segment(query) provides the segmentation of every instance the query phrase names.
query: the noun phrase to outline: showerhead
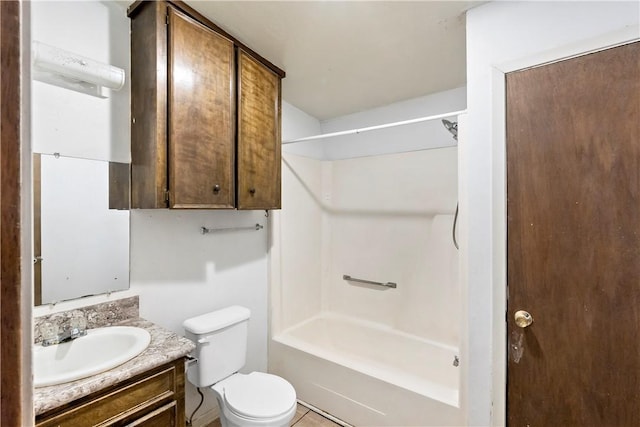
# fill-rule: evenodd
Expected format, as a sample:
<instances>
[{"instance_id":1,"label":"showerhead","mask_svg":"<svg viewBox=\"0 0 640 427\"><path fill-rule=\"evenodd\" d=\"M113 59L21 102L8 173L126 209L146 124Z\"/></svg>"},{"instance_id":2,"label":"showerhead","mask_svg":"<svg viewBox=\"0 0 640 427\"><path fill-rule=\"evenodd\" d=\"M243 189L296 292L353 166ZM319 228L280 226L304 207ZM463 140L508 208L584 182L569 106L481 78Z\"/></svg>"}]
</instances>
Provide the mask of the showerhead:
<instances>
[{"instance_id":1,"label":"showerhead","mask_svg":"<svg viewBox=\"0 0 640 427\"><path fill-rule=\"evenodd\" d=\"M442 122L446 129L452 134L454 139L457 141L458 137L458 123L449 121L450 120L443 119Z\"/></svg>"}]
</instances>

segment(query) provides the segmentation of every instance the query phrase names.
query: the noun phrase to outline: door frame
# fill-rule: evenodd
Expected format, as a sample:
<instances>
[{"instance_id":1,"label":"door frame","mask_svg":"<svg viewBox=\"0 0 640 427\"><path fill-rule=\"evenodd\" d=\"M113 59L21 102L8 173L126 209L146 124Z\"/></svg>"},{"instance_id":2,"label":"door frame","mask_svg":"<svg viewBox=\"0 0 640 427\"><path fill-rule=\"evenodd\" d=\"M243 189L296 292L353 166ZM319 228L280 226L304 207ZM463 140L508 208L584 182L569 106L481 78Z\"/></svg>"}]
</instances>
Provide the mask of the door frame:
<instances>
[{"instance_id":1,"label":"door frame","mask_svg":"<svg viewBox=\"0 0 640 427\"><path fill-rule=\"evenodd\" d=\"M0 98L6 108L2 111L0 137L1 142L0 151L1 174L0 209L2 220L0 235L0 246L2 270L0 277L2 284L0 291L0 311L2 319L0 323L0 369L2 405L0 424L29 426L34 424L32 396L31 354L32 340L32 284L33 258L31 238L31 157L30 134L30 89L31 81L30 62L30 3L23 0L0 1L0 57L2 61Z\"/></svg>"},{"instance_id":2,"label":"door frame","mask_svg":"<svg viewBox=\"0 0 640 427\"><path fill-rule=\"evenodd\" d=\"M492 138L491 205L493 230L491 235L493 252L492 257L494 262L491 268L494 279L491 298L492 306L491 318L492 358L492 401L491 426L506 426L507 334L505 313L507 309L507 219L506 142L506 97L505 74L511 72L552 63L639 41L640 26L632 26L624 29L540 52L493 65L490 71L492 83L491 98L491 120ZM461 195L466 201L469 193ZM469 354L464 358L469 361Z\"/></svg>"}]
</instances>

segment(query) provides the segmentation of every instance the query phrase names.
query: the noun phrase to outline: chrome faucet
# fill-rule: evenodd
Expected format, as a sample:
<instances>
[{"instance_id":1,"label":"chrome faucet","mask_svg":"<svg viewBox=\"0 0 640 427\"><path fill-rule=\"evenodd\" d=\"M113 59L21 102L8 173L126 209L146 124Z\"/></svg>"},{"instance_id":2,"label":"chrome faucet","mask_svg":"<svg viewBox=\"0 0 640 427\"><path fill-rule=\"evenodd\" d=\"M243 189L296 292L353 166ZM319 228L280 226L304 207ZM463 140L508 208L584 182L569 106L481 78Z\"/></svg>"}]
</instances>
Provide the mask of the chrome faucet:
<instances>
[{"instance_id":1,"label":"chrome faucet","mask_svg":"<svg viewBox=\"0 0 640 427\"><path fill-rule=\"evenodd\" d=\"M68 323L62 325L62 332L60 332L60 328L59 326L49 322L43 324L40 329L43 338L42 342L42 346L47 346L54 345L76 339L87 334L86 327L86 320L82 315L78 315L71 318Z\"/></svg>"}]
</instances>

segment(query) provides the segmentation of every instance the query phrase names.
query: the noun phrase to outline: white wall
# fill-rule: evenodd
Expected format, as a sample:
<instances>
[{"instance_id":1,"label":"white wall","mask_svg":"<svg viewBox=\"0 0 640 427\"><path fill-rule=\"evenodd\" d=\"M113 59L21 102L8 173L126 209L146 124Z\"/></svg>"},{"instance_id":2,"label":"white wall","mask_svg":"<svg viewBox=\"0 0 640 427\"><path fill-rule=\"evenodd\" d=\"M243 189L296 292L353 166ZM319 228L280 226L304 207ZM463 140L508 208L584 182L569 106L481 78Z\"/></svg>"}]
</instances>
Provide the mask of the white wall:
<instances>
[{"instance_id":1,"label":"white wall","mask_svg":"<svg viewBox=\"0 0 640 427\"><path fill-rule=\"evenodd\" d=\"M247 370L266 370L267 284L267 230L257 230L226 232L202 235L199 227L219 228L251 226L257 223L268 226L264 211L131 210L131 290L140 294L140 308L141 316L177 333L183 334L182 322L186 319L234 304L244 305L251 310Z\"/></svg>"},{"instance_id":2,"label":"white wall","mask_svg":"<svg viewBox=\"0 0 640 427\"><path fill-rule=\"evenodd\" d=\"M455 147L436 150L384 155L374 154L437 146L455 146L456 142L439 121L420 127L396 128L343 138L339 141L324 139L302 145L316 149L298 152L315 159L300 157L287 152L283 156L283 209L274 216L272 261L272 335L323 311L332 311L386 324L403 331L458 346L460 337L460 290L457 277L457 252L451 240L451 229L457 198L457 151ZM322 124L322 130L327 132L390 122L461 109L465 107L465 89L461 88L334 119ZM375 280L399 282L397 290L382 291L355 286L342 280L343 274ZM314 126L294 136L313 135Z\"/></svg>"},{"instance_id":3,"label":"white wall","mask_svg":"<svg viewBox=\"0 0 640 427\"><path fill-rule=\"evenodd\" d=\"M34 80L32 84L32 151L39 153L60 153L62 157L42 156L42 296L45 303L67 299L102 291L126 288L128 283L128 212L108 209L108 161L130 162L129 89L129 20L124 6L111 2L89 1L81 2L37 1L32 3L31 14L32 39L125 69L127 84L118 92L107 91L108 98L102 99ZM80 170L91 173L93 181L79 175ZM79 222L74 214L84 217L86 221ZM77 160L81 158L103 160L99 161Z\"/></svg>"},{"instance_id":4,"label":"white wall","mask_svg":"<svg viewBox=\"0 0 640 427\"><path fill-rule=\"evenodd\" d=\"M323 311L328 311L388 325L392 328L457 347L460 343L460 294L457 255L451 236L457 191L457 148L440 149L333 161L321 161L288 154L284 154L283 193L283 210L277 214L278 224L272 251L272 268L278 272L272 283L272 334L276 334ZM372 280L398 282L398 288L393 290L359 286L343 281L342 274Z\"/></svg>"},{"instance_id":5,"label":"white wall","mask_svg":"<svg viewBox=\"0 0 640 427\"><path fill-rule=\"evenodd\" d=\"M320 134L322 131L320 123L318 120L292 105L283 101L282 104L282 141L287 141ZM303 143L283 144L283 152L318 158L324 158L324 150L323 145L316 142Z\"/></svg>"},{"instance_id":6,"label":"white wall","mask_svg":"<svg viewBox=\"0 0 640 427\"><path fill-rule=\"evenodd\" d=\"M131 210L131 290L140 295L140 316L179 334L183 334L182 322L189 318L231 305L238 304L251 309L248 344L247 362L242 372L267 371L267 281L268 221L263 211ZM207 416L209 421L217 415L217 404L211 391L205 390L206 399L196 418ZM262 230L241 231L202 235L199 227L218 228L251 226L257 223L266 227ZM196 407L198 398L192 385L187 383L187 416Z\"/></svg>"},{"instance_id":7,"label":"white wall","mask_svg":"<svg viewBox=\"0 0 640 427\"><path fill-rule=\"evenodd\" d=\"M324 159L331 160L391 153L405 152L434 147L455 146L455 141L439 120L424 122L357 134L320 140L324 150ZM328 133L360 128L401 121L462 110L466 109L466 87L459 88L403 101L377 108L332 119L322 122L322 133ZM457 117L453 116L448 119L454 121Z\"/></svg>"},{"instance_id":8,"label":"white wall","mask_svg":"<svg viewBox=\"0 0 640 427\"><path fill-rule=\"evenodd\" d=\"M511 71L601 48L639 37L638 26L640 13L638 1L628 2L495 2L470 10L467 15L467 82L468 98L467 141L462 162L468 168L465 172L466 189L462 203L467 207L467 232L463 237L468 251L464 277L468 277L468 325L469 349L463 360L468 360L469 381L467 395L469 425L500 425L504 423L505 399L505 326L504 322L506 254L504 135L504 72Z\"/></svg>"},{"instance_id":9,"label":"white wall","mask_svg":"<svg viewBox=\"0 0 640 427\"><path fill-rule=\"evenodd\" d=\"M438 149L325 162L325 167L330 168L331 181L323 191L328 217L328 239L322 243L327 246L327 273L323 281L323 309L387 325L397 330L456 347L460 345L460 291L458 277L458 254L452 240L452 230L457 197L457 148ZM344 274L375 281L398 283L396 289L364 287L341 279Z\"/></svg>"},{"instance_id":10,"label":"white wall","mask_svg":"<svg viewBox=\"0 0 640 427\"><path fill-rule=\"evenodd\" d=\"M140 295L140 315L179 334L183 334L182 322L188 318L230 305L239 304L251 309L247 358L243 372L267 370L268 281L269 273L268 265L269 239L272 218L265 218L265 211L243 211L131 210L131 291ZM282 129L283 136L313 134L319 130L319 122L283 101ZM217 416L218 409L212 393L206 390L205 406L198 411L194 425L198 425ZM257 223L264 226L264 230L230 232L202 235L199 227L218 228L251 226ZM199 398L191 384L187 384L187 416L196 407ZM271 216L278 216L280 211L270 211ZM287 170L283 164L283 174Z\"/></svg>"},{"instance_id":11,"label":"white wall","mask_svg":"<svg viewBox=\"0 0 640 427\"><path fill-rule=\"evenodd\" d=\"M392 153L406 152L437 147L454 146L455 142L439 120L430 121L373 131L283 145L284 152L315 158L321 160L333 160ZM362 128L462 110L466 109L466 89L462 87L438 93L415 98L361 112L335 118L318 123L315 119L289 105L283 105L283 112L293 118L299 125L286 128L283 122L283 141L315 135ZM456 121L455 116L450 116L449 120Z\"/></svg>"},{"instance_id":12,"label":"white wall","mask_svg":"<svg viewBox=\"0 0 640 427\"><path fill-rule=\"evenodd\" d=\"M273 336L287 327L302 321L320 312L321 308L321 289L323 270L323 232L322 225L324 216L321 202L323 186L322 173L322 162L314 159L283 153L282 176L282 209L273 215L273 246L270 254L271 276L271 330Z\"/></svg>"},{"instance_id":13,"label":"white wall","mask_svg":"<svg viewBox=\"0 0 640 427\"><path fill-rule=\"evenodd\" d=\"M270 273L270 325L271 334L276 334L288 325L293 324L320 310L321 258L321 229L308 227L309 223L320 223L322 213L320 204L322 185L322 180L320 163L306 157L316 159L325 157L323 145L316 142L283 145L282 180L282 209L272 212L271 231L272 247L269 255ZM321 134L320 121L293 106L283 101L282 116L282 141ZM295 286L280 287L284 276L292 278L296 281ZM286 306L285 300L295 300L301 303L294 307ZM295 264L287 262L297 254L303 254ZM283 239L292 244L282 245ZM315 296L305 299L306 295Z\"/></svg>"},{"instance_id":14,"label":"white wall","mask_svg":"<svg viewBox=\"0 0 640 427\"><path fill-rule=\"evenodd\" d=\"M32 94L32 147L34 152L45 153L59 153L64 156L106 160L126 163L130 162L130 136L129 115L130 81L129 66L130 59L129 22L125 7L114 2L93 0L89 1L34 1L32 7L32 39L53 46L105 63L125 69L125 86L118 92L108 90L109 98L103 99L76 92L38 81L33 81Z\"/></svg>"}]
</instances>

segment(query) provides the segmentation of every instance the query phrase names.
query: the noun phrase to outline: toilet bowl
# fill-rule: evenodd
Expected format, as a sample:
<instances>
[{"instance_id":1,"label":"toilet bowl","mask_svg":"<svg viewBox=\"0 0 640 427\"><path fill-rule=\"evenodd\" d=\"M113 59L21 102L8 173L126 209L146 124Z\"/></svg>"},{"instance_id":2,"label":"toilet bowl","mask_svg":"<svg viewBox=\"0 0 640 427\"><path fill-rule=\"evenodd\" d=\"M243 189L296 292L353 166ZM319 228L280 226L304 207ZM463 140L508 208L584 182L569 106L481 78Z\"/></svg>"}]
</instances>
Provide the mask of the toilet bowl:
<instances>
[{"instance_id":1,"label":"toilet bowl","mask_svg":"<svg viewBox=\"0 0 640 427\"><path fill-rule=\"evenodd\" d=\"M296 394L292 385L280 377L259 372L253 372L247 375L241 374L235 374L217 383L211 387L219 404L221 411L221 422L223 427L245 427L260 426L277 427L288 426L296 411Z\"/></svg>"},{"instance_id":2,"label":"toilet bowl","mask_svg":"<svg viewBox=\"0 0 640 427\"><path fill-rule=\"evenodd\" d=\"M192 355L198 362L190 365L187 371L188 380L197 387L212 387L220 408L220 420L223 427L288 427L296 412L296 392L292 385L284 379L275 375L258 372L247 374L237 373L245 364L250 311L245 307L233 306L189 319L183 323L186 337L195 342L196 347Z\"/></svg>"}]
</instances>

